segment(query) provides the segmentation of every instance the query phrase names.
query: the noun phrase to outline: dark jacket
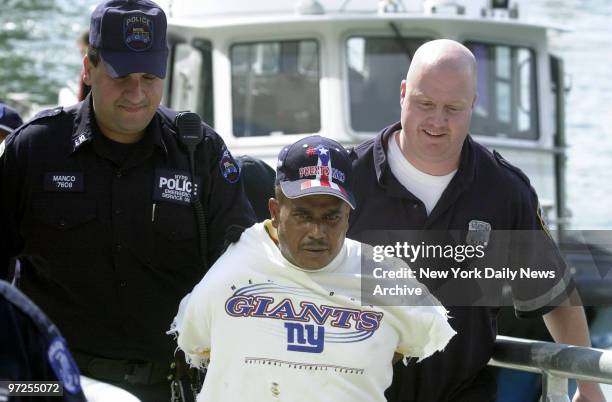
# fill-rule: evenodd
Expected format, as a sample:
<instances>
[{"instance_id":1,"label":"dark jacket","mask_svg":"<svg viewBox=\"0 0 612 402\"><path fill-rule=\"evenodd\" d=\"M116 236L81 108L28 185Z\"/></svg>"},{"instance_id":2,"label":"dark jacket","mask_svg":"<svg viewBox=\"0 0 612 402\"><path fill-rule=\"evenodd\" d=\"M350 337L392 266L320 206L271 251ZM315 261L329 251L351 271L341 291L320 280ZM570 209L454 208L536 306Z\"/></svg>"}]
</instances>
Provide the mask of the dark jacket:
<instances>
[{"instance_id":1,"label":"dark jacket","mask_svg":"<svg viewBox=\"0 0 612 402\"><path fill-rule=\"evenodd\" d=\"M181 299L202 277L205 271L199 251L198 227L190 200L192 187L198 185L207 220L207 260L209 267L224 250L226 229L233 225L248 227L256 220L244 193L236 164L220 136L203 123L204 140L198 145L195 156L195 181L191 176L187 154L178 140L172 124L173 111L160 107L148 127L142 140L130 146L114 143L99 132L89 96L84 102L66 109L58 108L43 112L7 139L5 151L0 158L0 230L5 240L0 243L0 268L6 272L9 257L21 254L25 260L21 289L42 307L63 332L73 350L112 359L134 359L148 361L169 361L174 351L172 339L165 334Z\"/></svg>"}]
</instances>

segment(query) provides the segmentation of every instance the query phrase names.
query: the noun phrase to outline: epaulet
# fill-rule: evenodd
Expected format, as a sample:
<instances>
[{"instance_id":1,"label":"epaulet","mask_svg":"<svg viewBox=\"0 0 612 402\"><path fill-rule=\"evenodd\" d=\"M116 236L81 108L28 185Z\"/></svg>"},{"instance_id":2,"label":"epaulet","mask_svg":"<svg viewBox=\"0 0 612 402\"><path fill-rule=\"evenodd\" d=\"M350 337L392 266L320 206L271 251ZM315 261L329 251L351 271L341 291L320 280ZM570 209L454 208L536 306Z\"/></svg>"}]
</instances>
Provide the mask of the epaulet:
<instances>
[{"instance_id":1,"label":"epaulet","mask_svg":"<svg viewBox=\"0 0 612 402\"><path fill-rule=\"evenodd\" d=\"M176 117L178 113L175 111L161 104L158 108L157 113L161 116L162 120L162 124L163 124L174 134L176 134L176 128L174 122Z\"/></svg>"},{"instance_id":2,"label":"epaulet","mask_svg":"<svg viewBox=\"0 0 612 402\"><path fill-rule=\"evenodd\" d=\"M505 159L503 157L500 153L493 149L493 154L496 161L500 166L509 170L515 174L529 186L531 186L529 178L525 174L522 170L517 167L513 165Z\"/></svg>"},{"instance_id":3,"label":"epaulet","mask_svg":"<svg viewBox=\"0 0 612 402\"><path fill-rule=\"evenodd\" d=\"M30 121L38 120L44 118L49 117L53 117L59 115L63 110L63 106L59 106L54 108L44 110L36 114Z\"/></svg>"},{"instance_id":4,"label":"epaulet","mask_svg":"<svg viewBox=\"0 0 612 402\"><path fill-rule=\"evenodd\" d=\"M356 146L351 146L351 147L346 149L348 155L352 163L358 159L358 155L356 151Z\"/></svg>"},{"instance_id":5,"label":"epaulet","mask_svg":"<svg viewBox=\"0 0 612 402\"><path fill-rule=\"evenodd\" d=\"M17 136L24 129L29 126L33 123L45 118L54 117L62 113L63 109L62 105L54 108L44 110L39 112L30 119L26 121L23 125L16 129L13 133L14 136ZM3 152L0 152L1 156Z\"/></svg>"}]
</instances>

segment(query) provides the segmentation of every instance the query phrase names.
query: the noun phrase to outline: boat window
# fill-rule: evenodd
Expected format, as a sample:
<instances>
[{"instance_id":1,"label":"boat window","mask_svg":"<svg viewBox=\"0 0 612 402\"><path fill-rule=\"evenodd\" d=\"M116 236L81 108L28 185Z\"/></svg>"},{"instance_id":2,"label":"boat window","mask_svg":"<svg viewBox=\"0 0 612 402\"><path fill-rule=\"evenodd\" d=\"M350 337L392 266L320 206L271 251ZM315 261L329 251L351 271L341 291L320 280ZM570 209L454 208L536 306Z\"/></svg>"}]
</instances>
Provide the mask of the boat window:
<instances>
[{"instance_id":1,"label":"boat window","mask_svg":"<svg viewBox=\"0 0 612 402\"><path fill-rule=\"evenodd\" d=\"M348 85L350 104L350 123L352 130L360 132L376 132L385 126L400 120L400 109L398 101L400 93L400 83L405 78L412 56L418 47L431 38L372 37L354 36L347 40L346 52Z\"/></svg>"},{"instance_id":2,"label":"boat window","mask_svg":"<svg viewBox=\"0 0 612 402\"><path fill-rule=\"evenodd\" d=\"M197 39L190 44L181 43L173 47L172 85L170 91L170 106L176 110L191 110L197 112L204 121L214 127L213 112L212 46L209 41Z\"/></svg>"},{"instance_id":3,"label":"boat window","mask_svg":"<svg viewBox=\"0 0 612 402\"><path fill-rule=\"evenodd\" d=\"M212 47L212 43L210 41L202 39L193 39L192 46L201 52L202 61L201 78L199 83L200 87L198 92L200 96L198 100L196 109L204 121L211 126L214 127L214 110L213 87Z\"/></svg>"},{"instance_id":4,"label":"boat window","mask_svg":"<svg viewBox=\"0 0 612 402\"><path fill-rule=\"evenodd\" d=\"M233 127L234 135L238 137L275 135L319 132L320 125L319 79L320 75L318 43L314 40L292 40L284 41L234 44L231 48L232 98Z\"/></svg>"},{"instance_id":5,"label":"boat window","mask_svg":"<svg viewBox=\"0 0 612 402\"><path fill-rule=\"evenodd\" d=\"M523 47L469 42L465 45L471 49L477 59L478 79L478 98L472 118L471 132L476 135L518 139L538 139L537 89L535 52L531 49Z\"/></svg>"}]
</instances>

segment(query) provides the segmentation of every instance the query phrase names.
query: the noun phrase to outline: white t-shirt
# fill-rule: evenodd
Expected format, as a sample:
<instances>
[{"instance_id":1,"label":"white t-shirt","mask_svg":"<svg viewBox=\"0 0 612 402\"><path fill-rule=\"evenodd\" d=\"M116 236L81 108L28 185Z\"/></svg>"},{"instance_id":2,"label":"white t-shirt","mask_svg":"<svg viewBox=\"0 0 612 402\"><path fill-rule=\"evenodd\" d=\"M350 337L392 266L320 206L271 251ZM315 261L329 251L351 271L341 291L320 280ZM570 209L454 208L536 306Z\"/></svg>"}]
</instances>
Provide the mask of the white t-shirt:
<instances>
[{"instance_id":1,"label":"white t-shirt","mask_svg":"<svg viewBox=\"0 0 612 402\"><path fill-rule=\"evenodd\" d=\"M360 243L347 238L338 256L328 265L317 271L304 271L287 261L264 228L269 222L257 224L244 232L239 242L231 245L189 295L182 300L171 331L178 334L177 342L192 366L204 366L210 351L210 360L203 389L197 401L231 402L240 401L335 401L385 401L384 390L391 384L393 352L422 359L443 348L455 333L447 322L446 311L442 306L380 307L362 306L360 302Z\"/></svg>"},{"instance_id":2,"label":"white t-shirt","mask_svg":"<svg viewBox=\"0 0 612 402\"><path fill-rule=\"evenodd\" d=\"M405 158L399 147L396 140L396 136L392 135L389 139L388 144L388 152L387 157L391 171L400 183L409 191L424 203L428 215L431 213L444 191L456 173L456 169L446 175L440 176L430 175L419 170Z\"/></svg>"}]
</instances>

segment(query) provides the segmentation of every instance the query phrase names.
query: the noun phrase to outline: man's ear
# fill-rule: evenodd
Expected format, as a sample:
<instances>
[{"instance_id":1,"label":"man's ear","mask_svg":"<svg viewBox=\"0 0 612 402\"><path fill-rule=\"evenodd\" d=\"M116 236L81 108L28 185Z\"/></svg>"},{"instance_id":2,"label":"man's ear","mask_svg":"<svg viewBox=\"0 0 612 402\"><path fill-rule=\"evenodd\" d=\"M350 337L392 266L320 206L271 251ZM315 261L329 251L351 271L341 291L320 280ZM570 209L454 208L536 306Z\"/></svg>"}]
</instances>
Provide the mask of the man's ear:
<instances>
[{"instance_id":1,"label":"man's ear","mask_svg":"<svg viewBox=\"0 0 612 402\"><path fill-rule=\"evenodd\" d=\"M279 202L275 197L274 199L273 197L269 199L268 203L269 213L270 211L271 220L273 227L278 228L280 211L280 206Z\"/></svg>"},{"instance_id":2,"label":"man's ear","mask_svg":"<svg viewBox=\"0 0 612 402\"><path fill-rule=\"evenodd\" d=\"M91 86L91 78L90 80L91 74L90 75L92 66L87 55L86 54L83 58L83 68L84 72L83 77L83 81L86 85Z\"/></svg>"},{"instance_id":3,"label":"man's ear","mask_svg":"<svg viewBox=\"0 0 612 402\"><path fill-rule=\"evenodd\" d=\"M401 81L400 88L400 105L403 106L406 94L406 81L405 79Z\"/></svg>"}]
</instances>

